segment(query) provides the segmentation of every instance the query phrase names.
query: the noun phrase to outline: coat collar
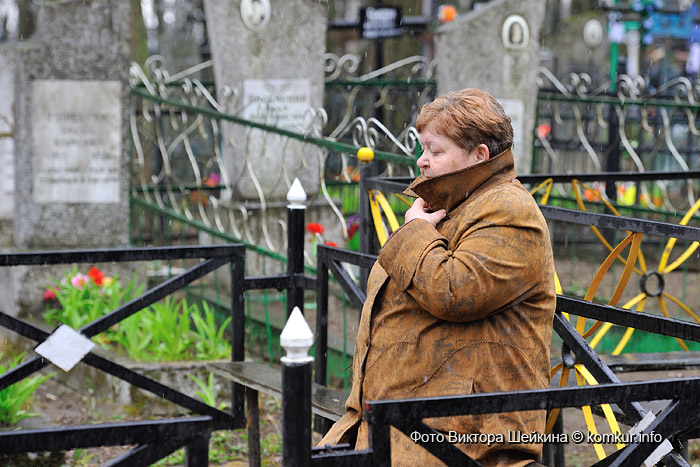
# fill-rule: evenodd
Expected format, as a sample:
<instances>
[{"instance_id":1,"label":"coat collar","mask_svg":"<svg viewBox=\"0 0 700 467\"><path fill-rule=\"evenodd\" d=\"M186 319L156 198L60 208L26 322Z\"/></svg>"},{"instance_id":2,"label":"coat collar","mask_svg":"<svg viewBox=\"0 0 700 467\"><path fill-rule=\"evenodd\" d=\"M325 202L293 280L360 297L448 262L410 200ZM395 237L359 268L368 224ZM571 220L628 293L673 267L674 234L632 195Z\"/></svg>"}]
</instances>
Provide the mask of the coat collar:
<instances>
[{"instance_id":1,"label":"coat collar","mask_svg":"<svg viewBox=\"0 0 700 467\"><path fill-rule=\"evenodd\" d=\"M408 196L423 198L434 210L444 209L448 212L461 203L478 189L497 184L515 177L513 152L509 149L483 162L454 172L427 179L421 175L411 183L403 193Z\"/></svg>"}]
</instances>

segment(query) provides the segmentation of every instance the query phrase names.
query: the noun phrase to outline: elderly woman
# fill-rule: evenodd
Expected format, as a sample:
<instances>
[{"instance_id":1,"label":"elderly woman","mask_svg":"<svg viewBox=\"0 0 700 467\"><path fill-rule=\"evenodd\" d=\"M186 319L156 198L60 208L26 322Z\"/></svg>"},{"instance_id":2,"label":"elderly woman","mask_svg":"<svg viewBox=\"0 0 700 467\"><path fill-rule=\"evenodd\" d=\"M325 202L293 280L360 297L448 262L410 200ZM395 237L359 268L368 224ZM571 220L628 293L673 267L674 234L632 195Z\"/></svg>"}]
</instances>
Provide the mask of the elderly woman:
<instances>
[{"instance_id":1,"label":"elderly woman","mask_svg":"<svg viewBox=\"0 0 700 467\"><path fill-rule=\"evenodd\" d=\"M549 356L555 298L553 259L547 225L533 197L517 182L512 151L513 132L510 119L492 96L474 88L443 95L423 108L416 123L423 152L417 163L422 173L404 193L417 198L406 213L404 225L395 232L381 250L370 275L355 348L352 390L346 403L346 413L323 438L321 445L349 442L359 449L368 447L368 425L363 419L363 401L547 388L549 384ZM539 444L509 443L508 432L542 433L545 426L545 411L523 412L437 418L425 422L439 432L458 434L502 434L504 443L463 443L456 446L485 466L525 466L537 461L543 447ZM440 461L393 427L391 435L392 465L442 465Z\"/></svg>"}]
</instances>

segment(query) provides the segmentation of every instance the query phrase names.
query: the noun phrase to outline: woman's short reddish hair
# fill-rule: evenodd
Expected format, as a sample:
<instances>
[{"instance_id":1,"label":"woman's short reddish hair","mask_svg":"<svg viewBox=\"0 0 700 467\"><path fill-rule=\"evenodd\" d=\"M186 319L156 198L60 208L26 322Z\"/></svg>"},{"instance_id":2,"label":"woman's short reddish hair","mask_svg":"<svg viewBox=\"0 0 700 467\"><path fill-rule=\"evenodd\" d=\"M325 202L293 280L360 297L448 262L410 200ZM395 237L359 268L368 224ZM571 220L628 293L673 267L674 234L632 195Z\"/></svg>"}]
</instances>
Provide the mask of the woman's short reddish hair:
<instances>
[{"instance_id":1,"label":"woman's short reddish hair","mask_svg":"<svg viewBox=\"0 0 700 467\"><path fill-rule=\"evenodd\" d=\"M468 88L460 91L449 92L437 98L432 102L424 106L417 118L416 129L420 132L431 123L435 132L449 138L468 151L472 151L480 144L485 144L489 149L490 155L494 156L510 148L513 143L513 132L511 121L500 104L490 94L478 89Z\"/></svg>"}]
</instances>

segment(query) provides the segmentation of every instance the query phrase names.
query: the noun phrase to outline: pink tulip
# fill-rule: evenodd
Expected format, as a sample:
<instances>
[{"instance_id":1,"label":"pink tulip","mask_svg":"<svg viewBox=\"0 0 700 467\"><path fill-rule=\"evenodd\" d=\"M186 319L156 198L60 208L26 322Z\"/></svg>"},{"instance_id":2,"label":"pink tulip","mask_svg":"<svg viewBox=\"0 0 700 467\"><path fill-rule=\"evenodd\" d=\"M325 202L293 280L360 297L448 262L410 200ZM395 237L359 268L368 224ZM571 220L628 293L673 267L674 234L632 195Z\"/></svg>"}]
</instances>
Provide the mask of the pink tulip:
<instances>
[{"instance_id":1,"label":"pink tulip","mask_svg":"<svg viewBox=\"0 0 700 467\"><path fill-rule=\"evenodd\" d=\"M72 277L71 279L71 283L74 287L82 290L87 283L89 279L89 277L85 275L79 273Z\"/></svg>"}]
</instances>

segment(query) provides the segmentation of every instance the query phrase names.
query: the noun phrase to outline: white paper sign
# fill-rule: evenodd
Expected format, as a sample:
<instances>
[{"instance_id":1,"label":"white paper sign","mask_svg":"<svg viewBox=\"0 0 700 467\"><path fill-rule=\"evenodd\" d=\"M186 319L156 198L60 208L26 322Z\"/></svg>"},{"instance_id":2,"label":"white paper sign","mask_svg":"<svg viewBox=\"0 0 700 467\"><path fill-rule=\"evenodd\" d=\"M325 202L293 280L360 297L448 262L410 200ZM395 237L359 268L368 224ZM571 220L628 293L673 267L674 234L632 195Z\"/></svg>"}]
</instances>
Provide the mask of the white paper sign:
<instances>
[{"instance_id":1,"label":"white paper sign","mask_svg":"<svg viewBox=\"0 0 700 467\"><path fill-rule=\"evenodd\" d=\"M307 79L272 79L260 80L246 79L243 84L243 101L244 105L243 118L294 131L303 130L305 113L311 107L311 81Z\"/></svg>"},{"instance_id":2,"label":"white paper sign","mask_svg":"<svg viewBox=\"0 0 700 467\"><path fill-rule=\"evenodd\" d=\"M121 83L117 81L83 81L35 80L33 84L32 112L33 199L36 204L59 203L118 203L120 198L121 134L122 113L121 102Z\"/></svg>"},{"instance_id":3,"label":"white paper sign","mask_svg":"<svg viewBox=\"0 0 700 467\"><path fill-rule=\"evenodd\" d=\"M69 371L88 354L95 344L88 338L73 329L69 325L62 325L42 343L35 348L35 352L66 372Z\"/></svg>"},{"instance_id":4,"label":"white paper sign","mask_svg":"<svg viewBox=\"0 0 700 467\"><path fill-rule=\"evenodd\" d=\"M499 99L498 100L505 112L511 119L511 124L513 128L514 136L513 147L514 145L514 153L519 154L525 154L525 148L522 147L523 143L524 123L524 104L522 100L514 99Z\"/></svg>"}]
</instances>

